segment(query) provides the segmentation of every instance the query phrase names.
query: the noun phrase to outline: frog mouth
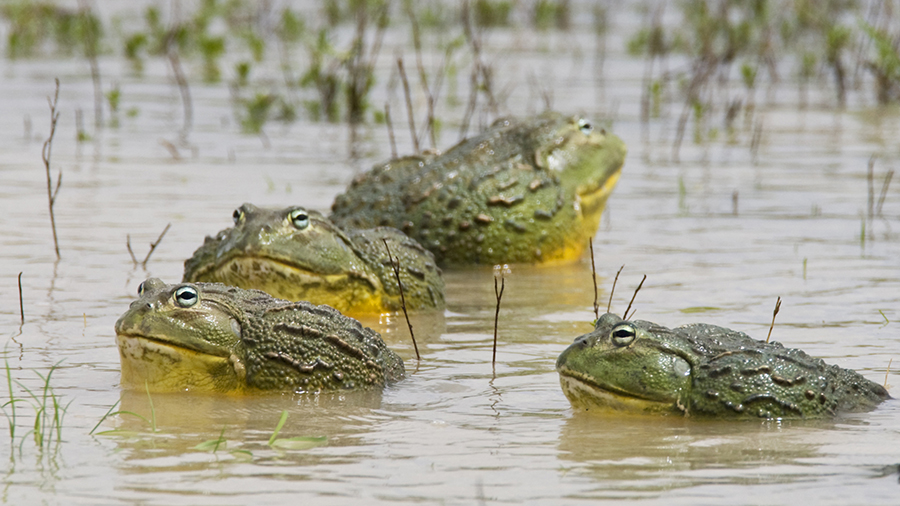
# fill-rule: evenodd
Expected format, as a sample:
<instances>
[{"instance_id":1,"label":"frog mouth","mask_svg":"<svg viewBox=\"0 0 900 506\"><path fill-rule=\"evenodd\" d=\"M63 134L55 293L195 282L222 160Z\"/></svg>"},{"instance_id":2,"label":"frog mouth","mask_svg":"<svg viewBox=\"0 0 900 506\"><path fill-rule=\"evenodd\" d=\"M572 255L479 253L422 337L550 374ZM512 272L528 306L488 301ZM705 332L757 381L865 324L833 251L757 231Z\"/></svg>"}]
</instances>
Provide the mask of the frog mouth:
<instances>
[{"instance_id":1,"label":"frog mouth","mask_svg":"<svg viewBox=\"0 0 900 506\"><path fill-rule=\"evenodd\" d=\"M613 191L620 177L622 165L612 174L605 178L601 184L588 187L583 186L578 188L576 193L583 215L592 215L603 209L609 197Z\"/></svg>"},{"instance_id":2,"label":"frog mouth","mask_svg":"<svg viewBox=\"0 0 900 506\"><path fill-rule=\"evenodd\" d=\"M227 358L231 355L230 351L201 340L192 337L182 341L175 341L164 336L150 336L117 328L117 342L121 350L125 348L132 350L139 348L152 352L169 355L188 352L199 355L218 358Z\"/></svg>"},{"instance_id":3,"label":"frog mouth","mask_svg":"<svg viewBox=\"0 0 900 506\"><path fill-rule=\"evenodd\" d=\"M588 409L599 408L617 411L646 412L656 413L674 411L674 403L670 401L662 401L639 396L608 385L602 385L586 375L560 367L559 372L561 386L566 396L575 407Z\"/></svg>"},{"instance_id":4,"label":"frog mouth","mask_svg":"<svg viewBox=\"0 0 900 506\"><path fill-rule=\"evenodd\" d=\"M266 286L288 284L298 288L305 286L313 287L322 285L330 287L337 286L347 283L351 279L360 279L374 286L373 280L366 276L355 276L351 273L322 274L283 259L269 256L234 254L220 258L210 269L196 274L195 278L205 278L232 283L246 281L248 287Z\"/></svg>"}]
</instances>

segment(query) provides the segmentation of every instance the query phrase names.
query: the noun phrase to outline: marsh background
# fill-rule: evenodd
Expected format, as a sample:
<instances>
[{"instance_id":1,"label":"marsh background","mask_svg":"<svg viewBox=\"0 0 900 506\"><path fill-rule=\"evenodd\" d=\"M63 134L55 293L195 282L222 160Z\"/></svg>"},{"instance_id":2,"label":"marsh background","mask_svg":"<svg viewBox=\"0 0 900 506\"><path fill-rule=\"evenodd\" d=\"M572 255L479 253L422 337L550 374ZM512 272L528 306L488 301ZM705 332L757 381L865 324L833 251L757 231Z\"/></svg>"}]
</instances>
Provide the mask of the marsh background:
<instances>
[{"instance_id":1,"label":"marsh background","mask_svg":"<svg viewBox=\"0 0 900 506\"><path fill-rule=\"evenodd\" d=\"M492 268L446 271L448 309L442 317L413 317L423 359L416 363L404 321L391 317L368 321L406 361L410 377L380 394L273 395L256 398L147 394L121 390L113 326L147 276L179 281L183 262L206 236L231 225L231 211L245 201L267 206L304 205L324 212L353 176L392 154L447 147L505 114L526 116L549 108L588 116L626 140L630 154L594 242L601 305L605 308L613 275L625 264L611 308L620 314L643 274L649 276L636 299L637 317L672 326L702 320L762 337L768 330L777 296L783 300L772 338L860 372L873 381L895 383L900 335L900 185L889 180L899 158L900 8L896 2L711 1L657 2L518 1L422 2L65 2L3 1L0 28L0 199L3 356L3 502L11 504L243 504L257 502L485 504L502 503L578 503L610 498L669 504L852 504L894 504L899 491L900 406L891 400L875 411L824 421L721 422L574 413L558 386L555 358L594 319L590 260L554 268L511 266L501 307L496 368L490 362L495 299ZM61 81L49 184L41 154L50 126L54 77ZM47 197L58 188L53 208L60 249L55 253ZM140 263L167 224L172 224L144 267ZM20 322L17 277L22 272L24 324ZM410 97L407 101L397 59L402 60ZM289 417L269 444L284 411Z\"/></svg>"}]
</instances>

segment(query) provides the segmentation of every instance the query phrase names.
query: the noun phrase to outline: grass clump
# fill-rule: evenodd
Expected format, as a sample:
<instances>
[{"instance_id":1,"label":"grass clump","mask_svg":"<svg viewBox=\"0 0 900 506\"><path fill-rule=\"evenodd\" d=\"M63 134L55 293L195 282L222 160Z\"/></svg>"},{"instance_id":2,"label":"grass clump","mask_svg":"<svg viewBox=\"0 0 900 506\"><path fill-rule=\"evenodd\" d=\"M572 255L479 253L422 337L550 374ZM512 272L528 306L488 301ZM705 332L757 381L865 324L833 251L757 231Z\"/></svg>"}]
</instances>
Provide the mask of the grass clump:
<instances>
[{"instance_id":1,"label":"grass clump","mask_svg":"<svg viewBox=\"0 0 900 506\"><path fill-rule=\"evenodd\" d=\"M11 459L15 458L15 448L18 447L20 457L27 441L32 440L36 449L44 456L52 459L62 440L62 428L65 415L71 402L63 404L61 395L56 394L51 384L52 376L59 364L52 366L46 375L36 372L41 384L39 389L33 390L18 380L14 379L9 363L5 360L6 384L9 398L0 407L7 421L10 440ZM30 406L33 418L27 425L20 425L23 415L21 408L24 405ZM25 433L17 436L17 430L21 427L30 427Z\"/></svg>"}]
</instances>

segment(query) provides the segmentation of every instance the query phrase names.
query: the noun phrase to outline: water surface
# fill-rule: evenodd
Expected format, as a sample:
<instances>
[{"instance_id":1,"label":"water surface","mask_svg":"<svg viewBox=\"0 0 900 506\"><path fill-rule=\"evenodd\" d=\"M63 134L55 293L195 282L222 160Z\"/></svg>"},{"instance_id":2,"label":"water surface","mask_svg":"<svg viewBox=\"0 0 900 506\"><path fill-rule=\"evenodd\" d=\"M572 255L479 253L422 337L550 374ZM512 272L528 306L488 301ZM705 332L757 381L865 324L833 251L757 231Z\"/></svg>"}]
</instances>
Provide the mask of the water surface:
<instances>
[{"instance_id":1,"label":"water surface","mask_svg":"<svg viewBox=\"0 0 900 506\"><path fill-rule=\"evenodd\" d=\"M121 115L119 128L90 129L91 141L76 143L75 109L91 122L92 90L86 63L76 59L4 60L0 75L0 159L2 326L6 335L5 354L17 397L40 390L53 365L51 385L67 406L61 442L41 452L27 433L34 420L33 400L18 404L16 438L0 447L9 454L0 499L9 504L211 504L284 503L573 504L610 498L664 504L895 504L899 492L900 404L890 400L873 412L826 421L723 422L576 413L560 391L554 359L594 319L590 260L559 267L511 266L501 307L496 368L490 365L495 304L491 268L446 272L448 307L444 315L413 318L423 359L417 363L402 317L368 321L405 360L410 377L380 394L271 395L254 398L185 394L153 395L121 390L113 325L147 276L179 281L183 263L207 236L231 224L231 211L245 201L266 207L299 204L325 212L354 174L391 155L384 125L362 127L359 159L349 158L347 126L301 120L287 126L268 124L265 138L239 132L226 85L193 84L194 128L182 142L180 97L162 61L149 61L145 77L133 77L118 55L100 58L106 81L121 85L123 109L137 108L137 116ZM874 153L877 185L887 170L898 166L898 113L860 100L845 112L832 110L824 90L801 110L795 84L785 79L775 99L758 107L764 126L757 156L749 148L750 129L699 144L686 140L676 163L671 147L676 106L645 130L638 115L642 62L623 55L628 20L610 38L602 75L590 61L595 41L587 28L531 38L519 32L491 34L488 47L509 94L502 113L539 112L544 104L527 77L538 68L557 110L583 113L608 124L631 147L625 168L594 242L601 305L605 310L614 273L625 265L610 307L620 315L644 273L648 277L635 302L638 317L669 326L701 321L764 337L777 296L783 300L772 338L861 373L879 384L900 347L900 184L890 186L880 216L867 221L867 162ZM55 210L62 260L53 253L41 150L50 123L47 102L55 76L62 82L59 126L53 148L53 170L64 174ZM307 449L276 449L266 445L284 409L290 414L280 437L326 437ZM393 63L383 57L373 100L403 112L401 98L385 89ZM121 408L155 420L155 427L132 415L111 416L97 430L120 430L111 436L87 434L118 400ZM447 106L440 146L452 145L463 110ZM128 236L139 261L168 222L171 228L144 268L134 265L125 247ZM400 30L388 36L385 56L409 46ZM399 113L394 114L400 153L412 150ZM16 278L23 271L25 323L20 326ZM221 434L228 442L214 452L195 447ZM457 87L467 90L467 76L461 75Z\"/></svg>"}]
</instances>

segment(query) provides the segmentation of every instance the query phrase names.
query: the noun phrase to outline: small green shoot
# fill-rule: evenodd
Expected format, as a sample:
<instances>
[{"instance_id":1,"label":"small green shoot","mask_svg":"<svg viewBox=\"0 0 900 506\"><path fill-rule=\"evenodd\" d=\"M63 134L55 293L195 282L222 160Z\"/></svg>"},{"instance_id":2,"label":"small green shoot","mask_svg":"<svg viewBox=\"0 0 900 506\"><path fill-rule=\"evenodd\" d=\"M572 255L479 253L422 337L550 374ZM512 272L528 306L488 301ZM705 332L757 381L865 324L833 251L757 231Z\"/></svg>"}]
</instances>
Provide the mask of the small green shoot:
<instances>
[{"instance_id":1,"label":"small green shoot","mask_svg":"<svg viewBox=\"0 0 900 506\"><path fill-rule=\"evenodd\" d=\"M93 435L97 429L107 418L113 414L115 407L119 405L120 401L116 401L103 416L91 430L88 435Z\"/></svg>"},{"instance_id":2,"label":"small green shoot","mask_svg":"<svg viewBox=\"0 0 900 506\"><path fill-rule=\"evenodd\" d=\"M272 446L276 439L278 434L283 427L289 415L288 410L283 410L280 419L269 440L267 444L270 446Z\"/></svg>"},{"instance_id":3,"label":"small green shoot","mask_svg":"<svg viewBox=\"0 0 900 506\"><path fill-rule=\"evenodd\" d=\"M147 394L150 407L151 415L149 419L144 416L134 412L125 410L113 411L115 407L119 404L119 401L113 404L107 412L98 422L88 434L93 436L98 427L110 416L125 415L133 416L142 420L150 426L153 433L157 433L155 410L147 382L145 382L145 390ZM132 431L128 431L120 429L114 429L95 433L99 435L109 436L113 435L122 436L130 436L136 434Z\"/></svg>"},{"instance_id":4,"label":"small green shoot","mask_svg":"<svg viewBox=\"0 0 900 506\"><path fill-rule=\"evenodd\" d=\"M225 449L227 445L227 441L224 437L225 428L224 424L219 436L215 439L208 440L201 443L192 448L202 451L210 451L215 454L220 448Z\"/></svg>"},{"instance_id":5,"label":"small green shoot","mask_svg":"<svg viewBox=\"0 0 900 506\"><path fill-rule=\"evenodd\" d=\"M881 315L884 318L885 322L882 326L885 326L889 324L890 322L890 321L887 317L882 310L878 310L878 311Z\"/></svg>"},{"instance_id":6,"label":"small green shoot","mask_svg":"<svg viewBox=\"0 0 900 506\"><path fill-rule=\"evenodd\" d=\"M280 419L267 444L271 447L286 450L304 450L323 445L327 442L327 436L303 436L287 438L279 438L277 437L284 425L288 417L288 410L283 410Z\"/></svg>"},{"instance_id":7,"label":"small green shoot","mask_svg":"<svg viewBox=\"0 0 900 506\"><path fill-rule=\"evenodd\" d=\"M15 406L16 402L20 402L22 400L16 399L12 385L11 371L9 365L8 360L5 360L5 365L7 380L8 391L10 400L6 403L2 405L3 412L7 419L9 428L11 445L15 438L16 411ZM10 406L11 410L11 414L7 416L5 408L6 406Z\"/></svg>"}]
</instances>

